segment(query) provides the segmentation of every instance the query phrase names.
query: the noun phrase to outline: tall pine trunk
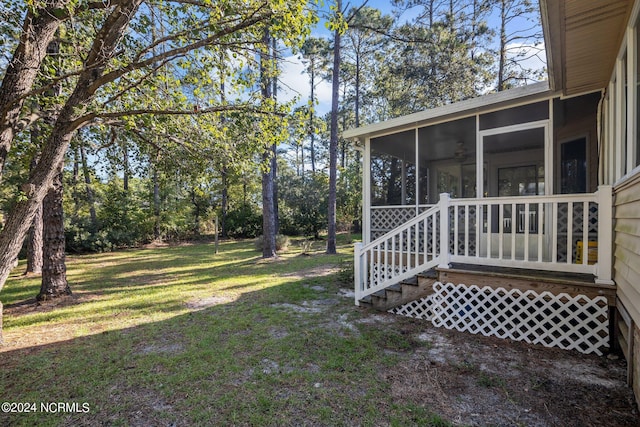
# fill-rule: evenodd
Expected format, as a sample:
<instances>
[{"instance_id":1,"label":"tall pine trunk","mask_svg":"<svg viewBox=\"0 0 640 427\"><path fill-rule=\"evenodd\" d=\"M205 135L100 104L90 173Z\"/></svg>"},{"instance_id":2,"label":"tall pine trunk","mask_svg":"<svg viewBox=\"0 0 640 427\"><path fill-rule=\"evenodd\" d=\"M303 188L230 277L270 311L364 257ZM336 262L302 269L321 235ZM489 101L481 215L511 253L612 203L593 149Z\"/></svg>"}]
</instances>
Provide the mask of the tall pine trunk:
<instances>
[{"instance_id":1,"label":"tall pine trunk","mask_svg":"<svg viewBox=\"0 0 640 427\"><path fill-rule=\"evenodd\" d=\"M273 174L271 170L274 152L271 146L264 149L263 156L263 162L265 169L262 173L262 191L263 213L263 258L277 258L276 249L275 215L274 200L274 185ZM271 42L270 34L267 29L263 37L263 52L260 59L262 95L264 100L272 98L271 69L270 65L271 59L269 53Z\"/></svg>"},{"instance_id":2,"label":"tall pine trunk","mask_svg":"<svg viewBox=\"0 0 640 427\"><path fill-rule=\"evenodd\" d=\"M221 206L221 234L222 238L228 238L228 232L226 223L227 218L228 206L228 174L226 166L223 166L221 174L222 187ZM215 231L218 232L218 230Z\"/></svg>"},{"instance_id":3,"label":"tall pine trunk","mask_svg":"<svg viewBox=\"0 0 640 427\"><path fill-rule=\"evenodd\" d=\"M27 263L25 275L36 275L42 273L43 257L43 218L42 205L40 205L35 213L29 233L27 237Z\"/></svg>"},{"instance_id":4,"label":"tall pine trunk","mask_svg":"<svg viewBox=\"0 0 640 427\"><path fill-rule=\"evenodd\" d=\"M315 174L315 131L314 122L315 100L315 73L314 60L312 59L311 67L310 72L311 96L311 102L309 118L310 149L311 165L312 176ZM303 164L302 169L304 178L304 156L302 157Z\"/></svg>"},{"instance_id":5,"label":"tall pine trunk","mask_svg":"<svg viewBox=\"0 0 640 427\"><path fill-rule=\"evenodd\" d=\"M336 221L337 185L337 162L338 140L338 113L339 91L340 53L341 34L339 28L334 31L334 49L332 79L332 104L331 119L330 140L329 155L330 153L329 176L328 227L327 250L327 254L334 254L337 252L336 247L336 236L337 232ZM337 11L342 12L341 0L336 0Z\"/></svg>"},{"instance_id":6,"label":"tall pine trunk","mask_svg":"<svg viewBox=\"0 0 640 427\"><path fill-rule=\"evenodd\" d=\"M95 199L91 185L91 179L88 167L87 158L84 147L81 143L80 148L80 153L82 166L86 192L87 196L87 200L89 204L89 209L92 228L92 233L96 232L98 227L96 210L95 207Z\"/></svg>"},{"instance_id":7,"label":"tall pine trunk","mask_svg":"<svg viewBox=\"0 0 640 427\"><path fill-rule=\"evenodd\" d=\"M36 212L29 233L27 243L27 265L25 275L34 275L42 273L43 257L43 210L41 205Z\"/></svg>"},{"instance_id":8,"label":"tall pine trunk","mask_svg":"<svg viewBox=\"0 0 640 427\"><path fill-rule=\"evenodd\" d=\"M36 298L40 301L47 300L72 294L66 276L65 240L63 214L63 175L61 163L57 174L54 178L53 184L42 203L43 219L43 254L42 279L40 291Z\"/></svg>"},{"instance_id":9,"label":"tall pine trunk","mask_svg":"<svg viewBox=\"0 0 640 427\"><path fill-rule=\"evenodd\" d=\"M27 238L27 265L25 275L38 274L42 273L43 254L42 256L43 242L43 230L42 205L40 205L34 216ZM39 130L36 125L31 132L31 140L32 144L39 144ZM38 158L37 153L32 159L30 167L31 172L37 164Z\"/></svg>"},{"instance_id":10,"label":"tall pine trunk","mask_svg":"<svg viewBox=\"0 0 640 427\"><path fill-rule=\"evenodd\" d=\"M506 28L507 12L506 10L507 6L504 0L500 0L500 10L499 53L498 78L497 87L497 91L504 91L506 88L506 57L507 41Z\"/></svg>"},{"instance_id":11,"label":"tall pine trunk","mask_svg":"<svg viewBox=\"0 0 640 427\"><path fill-rule=\"evenodd\" d=\"M274 234L277 236L280 227L279 214L278 194L277 171L277 145L275 142L272 146L273 155L271 169L272 175L274 216L273 220L274 224ZM274 75L272 79L272 98L277 101L277 91L278 81L277 77L278 73L277 66L277 43L275 37L272 40L272 60L274 70L273 71Z\"/></svg>"},{"instance_id":12,"label":"tall pine trunk","mask_svg":"<svg viewBox=\"0 0 640 427\"><path fill-rule=\"evenodd\" d=\"M153 181L153 190L154 212L154 228L153 226L154 233L154 237L157 241L161 236L161 219L160 215L161 213L159 181L157 166L153 166L153 173L152 177Z\"/></svg>"}]
</instances>

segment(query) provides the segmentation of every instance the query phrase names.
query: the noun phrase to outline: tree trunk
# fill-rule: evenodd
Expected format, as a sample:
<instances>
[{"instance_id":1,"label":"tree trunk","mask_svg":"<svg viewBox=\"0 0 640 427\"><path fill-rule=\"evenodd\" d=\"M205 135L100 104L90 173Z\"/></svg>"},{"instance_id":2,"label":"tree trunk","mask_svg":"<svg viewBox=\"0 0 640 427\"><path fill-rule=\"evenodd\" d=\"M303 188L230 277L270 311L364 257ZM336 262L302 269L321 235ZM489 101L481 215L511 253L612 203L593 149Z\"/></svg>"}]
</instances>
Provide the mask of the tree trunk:
<instances>
[{"instance_id":1,"label":"tree trunk","mask_svg":"<svg viewBox=\"0 0 640 427\"><path fill-rule=\"evenodd\" d=\"M310 77L311 81L311 96L310 117L309 121L310 143L311 170L313 176L315 173L315 131L314 120L315 98L315 90L314 86L315 72L313 61L311 67L311 73ZM304 172L304 165L303 167L303 174Z\"/></svg>"},{"instance_id":2,"label":"tree trunk","mask_svg":"<svg viewBox=\"0 0 640 427\"><path fill-rule=\"evenodd\" d=\"M7 68L0 87L0 178L1 180L4 165L13 140L26 94L31 90L43 60L47 54L47 49L55 34L61 22L55 15L52 10L66 8L71 0L64 0L52 1L42 1L44 7L38 8L29 8L23 25L21 39Z\"/></svg>"},{"instance_id":3,"label":"tree trunk","mask_svg":"<svg viewBox=\"0 0 640 427\"><path fill-rule=\"evenodd\" d=\"M262 173L262 191L263 213L263 258L273 258L277 256L276 251L276 238L274 216L273 189L273 177L270 170ZM271 150L267 150L263 155L263 162L270 162Z\"/></svg>"},{"instance_id":4,"label":"tree trunk","mask_svg":"<svg viewBox=\"0 0 640 427\"><path fill-rule=\"evenodd\" d=\"M223 239L228 237L227 223L228 201L228 193L229 181L227 164L226 161L222 164L221 171L221 181L222 185L221 198L221 235ZM221 104L226 104L225 83L225 74L222 72L224 67L224 60L223 51L220 51L220 97ZM221 121L223 125L226 123L227 119L223 114ZM216 226L216 233L219 232Z\"/></svg>"},{"instance_id":5,"label":"tree trunk","mask_svg":"<svg viewBox=\"0 0 640 427\"><path fill-rule=\"evenodd\" d=\"M199 202L197 196L196 189L197 188L193 187L190 192L191 198L192 203L194 207L193 216L194 214L194 224L192 229L193 233L196 237L200 235L200 216L201 210Z\"/></svg>"},{"instance_id":6,"label":"tree trunk","mask_svg":"<svg viewBox=\"0 0 640 427\"><path fill-rule=\"evenodd\" d=\"M274 233L276 236L279 232L279 211L278 196L277 173L277 156L276 145L274 144L272 148L273 155L271 171L272 175L273 198L273 202L274 218L273 220L274 224Z\"/></svg>"},{"instance_id":7,"label":"tree trunk","mask_svg":"<svg viewBox=\"0 0 640 427\"><path fill-rule=\"evenodd\" d=\"M153 229L154 231L154 237L156 240L160 238L161 234L160 226L161 220L160 216L161 210L160 202L159 181L157 167L154 166L153 171L153 190L154 212L154 225Z\"/></svg>"},{"instance_id":8,"label":"tree trunk","mask_svg":"<svg viewBox=\"0 0 640 427\"><path fill-rule=\"evenodd\" d=\"M272 147L267 147L263 154L263 162L269 169L262 172L262 191L263 213L263 258L277 258L276 249L275 215L274 200L274 187L273 174L271 170L274 152ZM264 51L260 57L262 96L265 100L273 97L270 73L268 72L269 68L267 64L271 59L269 54L270 42L271 38L267 29L263 35Z\"/></svg>"},{"instance_id":9,"label":"tree trunk","mask_svg":"<svg viewBox=\"0 0 640 427\"><path fill-rule=\"evenodd\" d=\"M507 20L506 11L506 5L504 0L501 0L500 3L500 32L499 55L498 77L497 90L498 92L505 90L506 86L505 78L506 58L506 18Z\"/></svg>"},{"instance_id":10,"label":"tree trunk","mask_svg":"<svg viewBox=\"0 0 640 427\"><path fill-rule=\"evenodd\" d=\"M274 217L273 221L274 223L274 233L276 237L279 232L279 211L278 196L277 173L277 146L275 142L272 146L273 155L271 169L272 175L273 195ZM277 66L277 43L274 36L272 39L272 58L274 70L274 75L272 79L273 87L272 98L277 101L277 77L278 73Z\"/></svg>"},{"instance_id":11,"label":"tree trunk","mask_svg":"<svg viewBox=\"0 0 640 427\"><path fill-rule=\"evenodd\" d=\"M40 205L34 216L27 238L27 265L25 275L36 274L40 274L42 271L42 254L43 240L42 205ZM40 146L40 134L39 129L36 125L31 131L31 144L35 146ZM37 164L39 155L37 154L31 159L30 170L33 171Z\"/></svg>"},{"instance_id":12,"label":"tree trunk","mask_svg":"<svg viewBox=\"0 0 640 427\"><path fill-rule=\"evenodd\" d=\"M74 149L73 174L72 183L72 196L74 203L74 213L73 211L74 218L78 216L79 207L80 203L80 199L78 190L80 167L80 156L78 147L76 146Z\"/></svg>"},{"instance_id":13,"label":"tree trunk","mask_svg":"<svg viewBox=\"0 0 640 427\"><path fill-rule=\"evenodd\" d=\"M106 18L85 61L83 71L79 74L75 89L66 102L53 126L49 137L43 147L40 159L29 179L23 188L27 198L15 204L0 234L0 292L10 273L23 241L37 211L53 182L74 134L85 123L79 119L97 89L96 80L103 74L109 59L114 55L115 49L131 18L143 0L131 0L115 7L114 11Z\"/></svg>"},{"instance_id":14,"label":"tree trunk","mask_svg":"<svg viewBox=\"0 0 640 427\"><path fill-rule=\"evenodd\" d=\"M53 184L42 203L43 219L43 260L41 289L36 299L40 301L47 300L71 294L71 290L68 284L66 276L65 251L65 240L63 214L63 173L61 164L54 179Z\"/></svg>"},{"instance_id":15,"label":"tree trunk","mask_svg":"<svg viewBox=\"0 0 640 427\"><path fill-rule=\"evenodd\" d=\"M228 208L228 175L227 168L223 167L221 174L222 186L221 209L221 234L223 238L228 238L228 233L226 224Z\"/></svg>"},{"instance_id":16,"label":"tree trunk","mask_svg":"<svg viewBox=\"0 0 640 427\"><path fill-rule=\"evenodd\" d=\"M334 49L332 79L332 104L331 119L330 140L329 189L328 214L328 223L327 254L334 254L337 252L336 247L336 210L337 188L337 162L338 140L338 113L339 91L340 51L341 36L339 30L336 30L334 34ZM337 11L342 11L341 0L336 0Z\"/></svg>"},{"instance_id":17,"label":"tree trunk","mask_svg":"<svg viewBox=\"0 0 640 427\"><path fill-rule=\"evenodd\" d=\"M95 200L93 192L91 186L91 179L90 174L88 168L87 159L84 147L81 143L80 148L80 153L83 172L88 203L89 203L89 209L92 228L92 233L96 232L98 227L97 218L95 207Z\"/></svg>"},{"instance_id":18,"label":"tree trunk","mask_svg":"<svg viewBox=\"0 0 640 427\"><path fill-rule=\"evenodd\" d=\"M123 142L123 189L127 194L129 190L129 158L127 146L126 142Z\"/></svg>"},{"instance_id":19,"label":"tree trunk","mask_svg":"<svg viewBox=\"0 0 640 427\"><path fill-rule=\"evenodd\" d=\"M25 275L33 275L42 273L43 259L43 210L41 205L34 215L32 225L29 232L27 244L27 265Z\"/></svg>"}]
</instances>

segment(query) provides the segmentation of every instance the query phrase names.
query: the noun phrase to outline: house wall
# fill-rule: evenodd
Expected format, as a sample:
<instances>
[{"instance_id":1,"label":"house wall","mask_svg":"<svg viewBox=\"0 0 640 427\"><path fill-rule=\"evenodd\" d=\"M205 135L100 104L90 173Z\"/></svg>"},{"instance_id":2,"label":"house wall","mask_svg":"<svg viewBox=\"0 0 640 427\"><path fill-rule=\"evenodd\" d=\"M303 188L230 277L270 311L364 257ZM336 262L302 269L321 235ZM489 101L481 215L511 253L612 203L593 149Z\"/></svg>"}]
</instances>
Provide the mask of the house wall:
<instances>
[{"instance_id":1,"label":"house wall","mask_svg":"<svg viewBox=\"0 0 640 427\"><path fill-rule=\"evenodd\" d=\"M625 326L633 332L628 335L628 339L620 340L626 348L622 349L627 359L629 372L629 378L637 400L640 405L640 330L638 326L640 322L640 172L632 176L614 188L615 205L614 252L614 280L617 285L618 304L628 313L630 325ZM631 342L626 342L629 338Z\"/></svg>"},{"instance_id":2,"label":"house wall","mask_svg":"<svg viewBox=\"0 0 640 427\"><path fill-rule=\"evenodd\" d=\"M640 172L614 189L615 199L615 226L614 279L618 287L619 298L636 324L640 325Z\"/></svg>"},{"instance_id":3,"label":"house wall","mask_svg":"<svg viewBox=\"0 0 640 427\"><path fill-rule=\"evenodd\" d=\"M628 379L632 386L638 403L640 403L640 125L640 112L638 108L640 96L638 72L640 68L640 41L638 36L640 28L640 1L636 1L625 32L625 36L620 47L610 81L606 89L600 117L602 125L599 176L600 183L613 185L614 200L613 261L613 279L617 286L618 316L624 322L617 322L617 333L622 350L628 362Z\"/></svg>"}]
</instances>

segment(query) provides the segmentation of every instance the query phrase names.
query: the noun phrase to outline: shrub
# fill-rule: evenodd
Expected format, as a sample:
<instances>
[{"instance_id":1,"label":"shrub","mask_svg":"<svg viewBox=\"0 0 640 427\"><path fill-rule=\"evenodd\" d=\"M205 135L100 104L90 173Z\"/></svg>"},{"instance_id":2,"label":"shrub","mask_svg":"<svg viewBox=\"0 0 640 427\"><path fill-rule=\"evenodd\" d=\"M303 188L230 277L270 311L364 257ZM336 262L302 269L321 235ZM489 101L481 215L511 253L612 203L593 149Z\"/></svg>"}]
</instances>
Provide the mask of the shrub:
<instances>
[{"instance_id":1,"label":"shrub","mask_svg":"<svg viewBox=\"0 0 640 427\"><path fill-rule=\"evenodd\" d=\"M262 214L253 209L250 205L246 204L236 209L229 211L226 218L226 227L227 235L231 237L244 238L250 238L259 236L262 230Z\"/></svg>"},{"instance_id":2,"label":"shrub","mask_svg":"<svg viewBox=\"0 0 640 427\"><path fill-rule=\"evenodd\" d=\"M290 242L288 236L280 234L276 236L276 250L278 251L282 250L286 250ZM258 251L262 251L264 247L264 240L261 234L254 242L255 248Z\"/></svg>"}]
</instances>

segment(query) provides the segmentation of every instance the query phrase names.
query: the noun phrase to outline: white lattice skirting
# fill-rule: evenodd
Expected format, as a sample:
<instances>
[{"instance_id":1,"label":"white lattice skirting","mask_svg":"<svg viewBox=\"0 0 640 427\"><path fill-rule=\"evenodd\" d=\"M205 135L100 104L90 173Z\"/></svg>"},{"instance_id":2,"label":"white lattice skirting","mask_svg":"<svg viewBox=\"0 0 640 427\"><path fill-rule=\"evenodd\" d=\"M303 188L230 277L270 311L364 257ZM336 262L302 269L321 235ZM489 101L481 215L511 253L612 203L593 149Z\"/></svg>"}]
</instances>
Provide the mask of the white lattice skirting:
<instances>
[{"instance_id":1,"label":"white lattice skirting","mask_svg":"<svg viewBox=\"0 0 640 427\"><path fill-rule=\"evenodd\" d=\"M433 286L435 294L390 310L394 313L431 321L434 326L520 341L546 346L602 355L609 345L608 307L606 297L600 296L592 299L582 295L572 297L564 293L556 295L549 292L538 293L532 290L522 291L515 289L508 291L503 288L497 288L447 284L436 282Z\"/></svg>"}]
</instances>

